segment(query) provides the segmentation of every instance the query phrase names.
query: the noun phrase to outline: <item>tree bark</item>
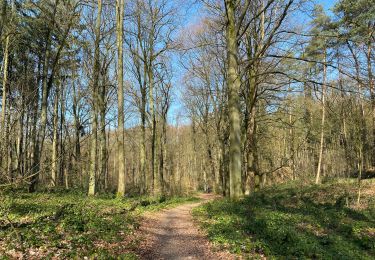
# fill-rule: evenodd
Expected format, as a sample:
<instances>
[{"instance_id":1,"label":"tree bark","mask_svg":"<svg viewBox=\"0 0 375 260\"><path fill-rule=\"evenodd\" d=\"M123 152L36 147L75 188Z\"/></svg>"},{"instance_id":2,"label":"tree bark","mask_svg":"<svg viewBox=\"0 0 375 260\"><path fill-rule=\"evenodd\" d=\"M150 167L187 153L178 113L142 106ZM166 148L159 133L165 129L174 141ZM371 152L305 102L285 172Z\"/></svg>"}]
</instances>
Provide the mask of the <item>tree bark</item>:
<instances>
[{"instance_id":1,"label":"tree bark","mask_svg":"<svg viewBox=\"0 0 375 260\"><path fill-rule=\"evenodd\" d=\"M81 187L83 185L82 180L81 162L81 152L80 135L81 129L79 116L78 105L78 100L76 87L75 80L75 72L73 72L73 81L72 85L73 91L73 105L74 129L74 150L73 163L74 171L79 174L80 183Z\"/></svg>"},{"instance_id":2,"label":"tree bark","mask_svg":"<svg viewBox=\"0 0 375 260\"><path fill-rule=\"evenodd\" d=\"M125 140L124 131L124 97L123 74L123 27L124 5L124 0L116 0L117 7L117 17L117 45L118 63L117 74L118 88L117 92L118 98L118 133L117 146L118 176L118 187L117 192L119 196L124 196L126 189L125 161L124 146L124 138Z\"/></svg>"},{"instance_id":3,"label":"tree bark","mask_svg":"<svg viewBox=\"0 0 375 260\"><path fill-rule=\"evenodd\" d=\"M100 28L101 24L102 4L102 0L97 0L97 15L95 28L94 59L94 65L92 87L92 92L93 96L92 105L92 112L91 110L92 118L92 125L91 148L91 156L89 178L89 188L88 195L95 195L96 191L97 181L97 145L98 115L98 108L97 108L99 101L99 88L99 81L100 59L100 52L99 48L100 40Z\"/></svg>"},{"instance_id":4,"label":"tree bark","mask_svg":"<svg viewBox=\"0 0 375 260\"><path fill-rule=\"evenodd\" d=\"M227 17L226 31L227 51L227 72L228 76L227 80L229 99L229 110L230 132L230 146L229 150L230 164L230 196L232 199L236 199L242 196L241 182L242 184L241 175L241 127L239 94L240 88L240 80L238 72L238 49L237 34L235 18L235 7L238 1L232 0L226 0L225 2Z\"/></svg>"},{"instance_id":5,"label":"tree bark","mask_svg":"<svg viewBox=\"0 0 375 260\"><path fill-rule=\"evenodd\" d=\"M100 123L99 126L100 129L99 133L100 151L99 157L100 159L99 163L100 167L99 168L100 170L98 176L99 174L99 179L100 189L103 190L105 189L105 185L107 176L107 149L106 126L106 86L107 80L103 80L105 79L107 75L103 75L102 85L98 88L100 89L99 100Z\"/></svg>"},{"instance_id":6,"label":"tree bark","mask_svg":"<svg viewBox=\"0 0 375 260\"><path fill-rule=\"evenodd\" d=\"M59 102L58 101L59 94L59 90L57 87L55 94L54 104L53 121L53 133L52 150L52 154L51 175L51 186L53 187L57 186L57 179L59 175L58 173L59 169L58 154L58 122L59 118L58 113Z\"/></svg>"},{"instance_id":7,"label":"tree bark","mask_svg":"<svg viewBox=\"0 0 375 260\"><path fill-rule=\"evenodd\" d=\"M9 140L8 134L6 130L7 128L7 120L6 114L7 106L8 84L8 71L9 49L9 45L10 37L11 36L7 35L5 40L4 55L3 71L3 75L2 88L3 86L2 95L2 102L1 123L1 134L0 139L4 141L1 146L0 148L2 152L2 157L3 159L0 166L4 169L8 169L8 154L7 152ZM9 174L8 172L7 175Z\"/></svg>"},{"instance_id":8,"label":"tree bark","mask_svg":"<svg viewBox=\"0 0 375 260\"><path fill-rule=\"evenodd\" d=\"M371 41L371 32L369 36L370 40L368 44L367 45L367 49L366 58L367 62L368 78L368 82L370 93L371 102L372 118L372 124L373 130L372 135L373 139L372 148L372 157L371 155L372 160L371 163L374 168L375 166L375 93L373 76L372 71L372 46L373 42Z\"/></svg>"},{"instance_id":9,"label":"tree bark","mask_svg":"<svg viewBox=\"0 0 375 260\"><path fill-rule=\"evenodd\" d=\"M47 118L48 100L50 89L50 87L52 84L54 76L53 71L49 78L48 75L49 63L50 55L51 35L55 25L55 18L57 11L57 7L59 3L59 0L55 0L53 13L52 20L53 21L51 26L48 30L46 36L46 44L45 49L43 66L42 83L42 93L40 121L40 126L37 132L36 143L34 147L35 148L34 155L34 161L32 169L33 169L29 188L29 192L34 192L36 188L37 183L39 179L39 175L41 163L41 155L43 147L46 129L47 123ZM55 67L58 64L54 64ZM55 58L58 59L58 57Z\"/></svg>"},{"instance_id":10,"label":"tree bark","mask_svg":"<svg viewBox=\"0 0 375 260\"><path fill-rule=\"evenodd\" d=\"M150 192L151 192L155 195L157 195L160 191L158 176L155 175L156 165L156 117L155 113L154 90L154 79L153 68L152 55L153 55L151 50L150 57L150 61L151 59L149 66L147 66L148 71L149 91L149 103L151 122L151 129L152 133L151 140L151 167L150 180L149 178L150 184L149 182Z\"/></svg>"},{"instance_id":11,"label":"tree bark","mask_svg":"<svg viewBox=\"0 0 375 260\"><path fill-rule=\"evenodd\" d=\"M325 64L326 62L326 51L324 54L323 77L322 92L322 112L321 127L320 142L319 155L317 171L316 176L315 183L318 184L321 182L321 171L323 160L324 143L324 139L325 131L324 133L325 123L326 110L325 106L326 78L326 72L327 68Z\"/></svg>"},{"instance_id":12,"label":"tree bark","mask_svg":"<svg viewBox=\"0 0 375 260\"><path fill-rule=\"evenodd\" d=\"M141 177L140 175L141 183L141 194L143 194L147 191L146 172L146 120L146 92L145 88L142 88L141 91L141 134L140 155L140 171Z\"/></svg>"}]
</instances>

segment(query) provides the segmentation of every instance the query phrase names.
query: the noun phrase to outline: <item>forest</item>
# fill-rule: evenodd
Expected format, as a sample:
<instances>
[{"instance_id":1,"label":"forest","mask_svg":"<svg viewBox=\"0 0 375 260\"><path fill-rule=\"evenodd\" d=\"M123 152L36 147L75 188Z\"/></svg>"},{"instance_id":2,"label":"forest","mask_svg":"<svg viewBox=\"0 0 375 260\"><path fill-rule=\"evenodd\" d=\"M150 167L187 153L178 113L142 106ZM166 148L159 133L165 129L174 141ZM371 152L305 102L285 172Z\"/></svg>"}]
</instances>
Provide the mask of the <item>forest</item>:
<instances>
[{"instance_id":1,"label":"forest","mask_svg":"<svg viewBox=\"0 0 375 260\"><path fill-rule=\"evenodd\" d=\"M0 259L188 259L312 259L374 259L375 253L375 0L45 0L0 0Z\"/></svg>"}]
</instances>

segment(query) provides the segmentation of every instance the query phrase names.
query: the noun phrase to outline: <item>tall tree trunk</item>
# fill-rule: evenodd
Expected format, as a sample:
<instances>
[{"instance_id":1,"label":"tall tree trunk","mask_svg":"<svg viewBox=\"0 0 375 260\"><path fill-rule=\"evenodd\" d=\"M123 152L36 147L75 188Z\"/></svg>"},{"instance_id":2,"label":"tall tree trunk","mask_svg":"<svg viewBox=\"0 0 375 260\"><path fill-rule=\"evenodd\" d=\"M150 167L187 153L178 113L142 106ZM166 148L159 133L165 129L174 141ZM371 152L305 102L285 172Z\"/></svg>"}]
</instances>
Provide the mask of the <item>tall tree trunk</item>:
<instances>
[{"instance_id":1,"label":"tall tree trunk","mask_svg":"<svg viewBox=\"0 0 375 260\"><path fill-rule=\"evenodd\" d=\"M48 98L49 94L50 86L53 81L53 73L48 79L48 74L50 54L51 37L52 31L55 25L55 18L59 1L60 0L55 0L54 4L54 8L52 18L52 25L48 30L46 36L46 44L45 49L43 66L42 85L42 93L40 121L40 126L37 132L37 135L34 154L33 172L32 173L29 189L29 192L34 192L36 188L37 183L39 179L39 175L41 163L41 158L45 135L47 123Z\"/></svg>"},{"instance_id":2,"label":"tall tree trunk","mask_svg":"<svg viewBox=\"0 0 375 260\"><path fill-rule=\"evenodd\" d=\"M140 190L142 195L143 194L147 191L146 174L146 92L145 88L141 88L141 96L142 94L141 101L141 134L140 155L140 170L141 190Z\"/></svg>"},{"instance_id":3,"label":"tall tree trunk","mask_svg":"<svg viewBox=\"0 0 375 260\"><path fill-rule=\"evenodd\" d=\"M230 132L230 147L229 151L230 163L230 198L237 199L242 195L241 182L241 132L240 105L239 93L240 89L240 79L238 71L238 52L237 31L235 19L235 7L238 1L232 0L227 0L225 1L227 16L226 32L227 50L227 73L228 77L227 80L229 99L229 110Z\"/></svg>"},{"instance_id":4,"label":"tall tree trunk","mask_svg":"<svg viewBox=\"0 0 375 260\"><path fill-rule=\"evenodd\" d=\"M73 107L74 126L74 149L73 164L74 172L79 174L80 184L82 186L82 179L81 162L80 164L81 158L81 152L80 135L81 129L79 116L78 105L78 100L76 87L75 80L76 78L75 69L74 67L72 87L73 89L73 102L72 109Z\"/></svg>"},{"instance_id":5,"label":"tall tree trunk","mask_svg":"<svg viewBox=\"0 0 375 260\"><path fill-rule=\"evenodd\" d=\"M342 130L341 137L341 141L344 151L346 162L344 167L344 171L342 175L348 176L348 174L350 171L351 162L350 157L348 145L347 128L347 121L346 105L345 94L343 86L342 76L341 69L340 60L338 60L338 83L341 94L341 106L340 110L341 124L341 132ZM359 93L361 93L360 90L359 88Z\"/></svg>"},{"instance_id":6,"label":"tall tree trunk","mask_svg":"<svg viewBox=\"0 0 375 260\"><path fill-rule=\"evenodd\" d=\"M65 83L64 79L61 85L60 83L60 94L59 98L60 106L60 131L59 129L60 134L60 138L59 144L60 148L59 163L60 161L59 180L59 185L64 186L67 188L69 187L68 182L69 182L68 177L68 172L71 172L70 167L71 165L69 156L70 152L66 153L67 149L69 151L70 147L67 148L66 141L66 137L68 136L70 140L69 135L64 134L65 120L66 111L65 104L66 96L66 92L64 88ZM68 155L68 158L66 158L66 155Z\"/></svg>"},{"instance_id":7,"label":"tall tree trunk","mask_svg":"<svg viewBox=\"0 0 375 260\"><path fill-rule=\"evenodd\" d=\"M289 163L292 173L292 179L294 180L296 179L295 172L295 149L294 145L295 141L294 132L294 126L293 122L292 107L290 103L289 106L289 139L289 155L288 157L290 161Z\"/></svg>"},{"instance_id":8,"label":"tall tree trunk","mask_svg":"<svg viewBox=\"0 0 375 260\"><path fill-rule=\"evenodd\" d=\"M118 130L117 145L118 177L118 187L117 192L119 196L125 196L126 186L125 164L124 143L125 138L124 133L124 97L123 74L123 27L124 5L124 0L116 0L117 7L117 28L117 39L118 63L117 74L118 88L117 92L118 98Z\"/></svg>"},{"instance_id":9,"label":"tall tree trunk","mask_svg":"<svg viewBox=\"0 0 375 260\"><path fill-rule=\"evenodd\" d=\"M29 167L30 161L31 163L30 157L30 153L32 150L32 148L30 140L30 136L32 127L30 123L30 121L33 109L33 105L27 113L26 111L25 128L25 132L23 144L24 150L22 154L23 158L22 159L22 169L20 169L21 176L24 177L26 172L28 172L30 168ZM28 97L28 103L31 98L29 99ZM25 148L29 147L28 148L28 149Z\"/></svg>"},{"instance_id":10,"label":"tall tree trunk","mask_svg":"<svg viewBox=\"0 0 375 260\"><path fill-rule=\"evenodd\" d=\"M375 93L373 76L372 71L372 48L373 42L370 40L367 46L366 60L367 60L368 79L368 83L370 92L371 103L372 115L372 125L373 129L372 136L373 140L372 147L372 153L371 159L372 157L372 161L371 163L374 168L375 166ZM371 40L371 33L369 37Z\"/></svg>"},{"instance_id":11,"label":"tall tree trunk","mask_svg":"<svg viewBox=\"0 0 375 260\"><path fill-rule=\"evenodd\" d=\"M3 158L3 159L1 163L3 164L1 165L3 169L7 169L8 165L8 154L7 152L9 140L8 134L6 130L7 128L7 121L6 112L7 108L8 82L8 70L9 64L8 66L9 54L9 45L10 37L11 36L7 35L5 40L4 55L3 71L3 75L2 88L3 86L2 95L2 105L1 120L0 124L1 128L1 134L0 138L1 142L0 151L2 151L1 157Z\"/></svg>"},{"instance_id":12,"label":"tall tree trunk","mask_svg":"<svg viewBox=\"0 0 375 260\"><path fill-rule=\"evenodd\" d=\"M23 136L24 130L24 122L25 112L24 105L22 105L21 111L21 115L19 116L18 123L19 124L18 129L17 138L16 157L16 165L17 173L20 175L18 176L23 176L23 165L24 161L23 150L24 134ZM24 98L21 99L24 101Z\"/></svg>"},{"instance_id":13,"label":"tall tree trunk","mask_svg":"<svg viewBox=\"0 0 375 260\"><path fill-rule=\"evenodd\" d=\"M57 186L58 181L57 181L59 169L58 150L58 126L59 118L58 114L59 100L59 90L57 87L55 94L54 104L53 121L53 133L52 150L51 181L51 186L53 187Z\"/></svg>"},{"instance_id":14,"label":"tall tree trunk","mask_svg":"<svg viewBox=\"0 0 375 260\"><path fill-rule=\"evenodd\" d=\"M91 156L89 178L89 188L88 195L95 195L97 187L97 141L98 119L99 89L100 57L100 49L99 51L100 37L101 18L102 10L102 0L97 0L97 15L95 28L94 57L94 65L92 87L93 98L92 103L92 112L91 110L92 118L92 125L91 148Z\"/></svg>"},{"instance_id":15,"label":"tall tree trunk","mask_svg":"<svg viewBox=\"0 0 375 260\"><path fill-rule=\"evenodd\" d=\"M217 188L215 185L215 167L213 155L213 151L212 144L211 144L208 132L208 125L209 124L205 123L205 128L204 130L206 142L205 141L206 146L207 158L207 164L205 168L208 169L209 169L210 175L207 179L209 186L213 185L214 191L215 192L217 192Z\"/></svg>"},{"instance_id":16,"label":"tall tree trunk","mask_svg":"<svg viewBox=\"0 0 375 260\"><path fill-rule=\"evenodd\" d=\"M88 195L95 195L96 191L97 179L97 140L97 131L98 121L96 105L94 104L92 110L91 114L92 120L91 147L90 160L89 183L89 188ZM94 103L95 103L95 97L93 102Z\"/></svg>"},{"instance_id":17,"label":"tall tree trunk","mask_svg":"<svg viewBox=\"0 0 375 260\"><path fill-rule=\"evenodd\" d=\"M38 86L35 92L36 93L31 96L33 103L32 101L31 124L30 145L30 164L27 172L32 174L31 178L33 178L33 175L36 174L36 170L38 162L37 159L37 155L38 157L37 151L39 150L38 146L37 135L37 131L38 113L40 90L39 86L41 81L41 60L39 57L38 64L38 72L37 83L36 85ZM32 187L29 187L29 191L34 191L34 186L30 186ZM32 89L31 92L32 94Z\"/></svg>"},{"instance_id":18,"label":"tall tree trunk","mask_svg":"<svg viewBox=\"0 0 375 260\"><path fill-rule=\"evenodd\" d=\"M312 129L312 113L311 108L313 103L312 90L311 86L310 86L306 83L304 83L304 120L303 120L305 127L306 133L305 138L306 142L305 143L305 147L304 151L306 155L307 160L303 160L306 167L308 174L314 176L316 172L315 168L314 155L313 141L311 129ZM307 71L303 74L307 75ZM308 162L312 161L312 163Z\"/></svg>"},{"instance_id":19,"label":"tall tree trunk","mask_svg":"<svg viewBox=\"0 0 375 260\"><path fill-rule=\"evenodd\" d=\"M12 132L10 121L11 123L11 113L7 113L6 116L6 125L5 134L6 132L5 140L5 144L7 144L7 148L5 156L6 158L7 164L5 165L4 166L5 171L11 183L12 182L14 181L13 170L13 142L12 144L13 137L10 136L13 131ZM8 109L10 112L10 104L8 101Z\"/></svg>"},{"instance_id":20,"label":"tall tree trunk","mask_svg":"<svg viewBox=\"0 0 375 260\"><path fill-rule=\"evenodd\" d=\"M255 116L256 111L254 111L254 114L252 119L253 123L253 133L251 141L252 156L253 156L252 168L254 173L254 189L255 191L259 191L261 187L263 180L263 174L262 176L259 170L259 159L257 147L257 129L256 114Z\"/></svg>"},{"instance_id":21,"label":"tall tree trunk","mask_svg":"<svg viewBox=\"0 0 375 260\"><path fill-rule=\"evenodd\" d=\"M165 184L165 178L167 160L167 118L166 114L164 114L162 120L163 120L161 137L160 152L160 163L159 168L160 166L159 174L159 178L161 193L163 195L165 195L165 187L164 182Z\"/></svg>"},{"instance_id":22,"label":"tall tree trunk","mask_svg":"<svg viewBox=\"0 0 375 260\"><path fill-rule=\"evenodd\" d=\"M247 143L248 141L247 154L247 170L248 174L252 173L254 176L254 188L255 192L260 190L261 181L261 177L259 173L258 166L258 156L257 152L256 135L256 113L255 109L252 109L249 116L249 123L247 133L248 138Z\"/></svg>"},{"instance_id":23,"label":"tall tree trunk","mask_svg":"<svg viewBox=\"0 0 375 260\"><path fill-rule=\"evenodd\" d=\"M156 195L160 192L159 181L159 177L155 175L156 167L156 148L157 150L156 143L156 116L155 112L154 89L154 83L153 64L154 63L150 62L148 69L149 92L149 103L151 122L151 129L152 133L151 140L151 167L150 180L149 178L150 184L150 192L151 192L155 195ZM150 55L150 59L152 59L152 52Z\"/></svg>"},{"instance_id":24,"label":"tall tree trunk","mask_svg":"<svg viewBox=\"0 0 375 260\"><path fill-rule=\"evenodd\" d=\"M325 50L324 56L323 75L322 94L322 112L320 140L319 156L316 176L315 183L318 184L321 182L321 171L323 160L324 143L324 139L325 131L324 133L325 123L326 109L325 105L326 85L326 74L327 67L325 63L326 63L326 52Z\"/></svg>"},{"instance_id":25,"label":"tall tree trunk","mask_svg":"<svg viewBox=\"0 0 375 260\"><path fill-rule=\"evenodd\" d=\"M34 154L34 161L32 169L33 169L31 180L29 188L29 192L34 192L36 188L37 183L39 179L39 173L41 165L41 157L42 149L44 141L46 126L47 122L48 90L47 80L48 74L49 49L49 40L47 42L43 66L42 87L42 93L40 121L40 127L37 131L36 135L36 139L34 149L35 149ZM49 38L49 34L48 37Z\"/></svg>"},{"instance_id":26,"label":"tall tree trunk","mask_svg":"<svg viewBox=\"0 0 375 260\"><path fill-rule=\"evenodd\" d=\"M191 127L192 126L193 152L193 168L194 178L196 186L199 182L198 177L199 179L198 173L200 172L198 167L197 156L198 158L197 140L197 136L196 121L194 116L192 119Z\"/></svg>"},{"instance_id":27,"label":"tall tree trunk","mask_svg":"<svg viewBox=\"0 0 375 260\"><path fill-rule=\"evenodd\" d=\"M102 189L106 182L107 174L107 150L106 129L106 100L105 102L106 90L105 83L104 81L102 86L100 86L101 92L99 96L100 102L100 129L99 133L100 149L100 157L99 155L100 161L99 163L100 167L100 172L99 174L101 182L100 183Z\"/></svg>"}]
</instances>

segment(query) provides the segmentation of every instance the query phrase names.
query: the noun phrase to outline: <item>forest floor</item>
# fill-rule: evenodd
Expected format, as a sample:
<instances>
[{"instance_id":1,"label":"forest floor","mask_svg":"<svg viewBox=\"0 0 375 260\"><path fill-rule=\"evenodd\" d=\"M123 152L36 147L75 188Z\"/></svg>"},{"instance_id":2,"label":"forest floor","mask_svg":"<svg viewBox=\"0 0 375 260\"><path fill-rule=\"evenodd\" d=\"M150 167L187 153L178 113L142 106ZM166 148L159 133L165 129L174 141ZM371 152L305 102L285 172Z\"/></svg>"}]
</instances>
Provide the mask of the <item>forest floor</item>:
<instances>
[{"instance_id":1,"label":"forest floor","mask_svg":"<svg viewBox=\"0 0 375 260\"><path fill-rule=\"evenodd\" d=\"M41 192L31 194L20 191L0 192L0 259L137 259L136 250L140 242L139 238L136 234L144 214L188 203L196 202L200 199L193 197L160 198L140 197L136 198L117 198L112 194L99 195L94 197L87 197L85 193L70 191Z\"/></svg>"},{"instance_id":2,"label":"forest floor","mask_svg":"<svg viewBox=\"0 0 375 260\"><path fill-rule=\"evenodd\" d=\"M198 228L192 217L191 212L192 209L208 201L216 198L218 196L207 194L200 194L201 202L184 204L171 209L167 209L153 214L146 214L145 218L139 230L139 235L142 241L138 250L141 259L228 259L228 260L235 258L228 252L223 251L219 252L213 248L202 232Z\"/></svg>"},{"instance_id":3,"label":"forest floor","mask_svg":"<svg viewBox=\"0 0 375 260\"><path fill-rule=\"evenodd\" d=\"M226 249L233 253L246 259L361 259L375 259L375 180L362 180L361 201L357 204L358 186L354 179L350 182L337 180L332 182L319 185L308 185L300 183L290 183L266 188L243 199L236 202L225 199L212 201L193 209L193 215L200 224L215 247Z\"/></svg>"},{"instance_id":4,"label":"forest floor","mask_svg":"<svg viewBox=\"0 0 375 260\"><path fill-rule=\"evenodd\" d=\"M291 183L265 188L238 201L234 201L205 194L197 197L155 198L146 197L130 198L117 198L112 194L87 197L84 193L71 191L42 192L31 194L20 191L0 192L0 259L192 259L233 259L237 258L252 259L375 259L375 180L363 180L361 191L361 202L357 204L358 187L356 182L336 181L320 185L310 185L299 183Z\"/></svg>"}]
</instances>

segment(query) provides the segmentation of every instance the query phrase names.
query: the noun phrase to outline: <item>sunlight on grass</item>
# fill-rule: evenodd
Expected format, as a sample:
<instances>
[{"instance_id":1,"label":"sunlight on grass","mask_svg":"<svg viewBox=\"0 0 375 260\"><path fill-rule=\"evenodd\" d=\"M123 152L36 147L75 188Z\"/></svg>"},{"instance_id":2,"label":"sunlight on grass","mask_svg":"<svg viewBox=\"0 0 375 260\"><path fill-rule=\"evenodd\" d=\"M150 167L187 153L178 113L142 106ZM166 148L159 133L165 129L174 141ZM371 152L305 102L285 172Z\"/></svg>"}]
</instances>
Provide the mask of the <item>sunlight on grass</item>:
<instances>
[{"instance_id":1,"label":"sunlight on grass","mask_svg":"<svg viewBox=\"0 0 375 260\"><path fill-rule=\"evenodd\" d=\"M293 185L285 185L281 187L268 188L262 191L235 203L227 199L218 200L201 206L194 210L194 214L203 227L214 244L220 247L226 248L235 253L251 257L258 257L263 256L281 258L308 258L331 259L373 259L375 255L375 198L369 196L362 199L366 208L346 207L346 195L350 204L354 206L355 196L355 186L351 184L331 184L303 188ZM372 186L369 181L364 187L364 194L373 190Z\"/></svg>"},{"instance_id":2,"label":"sunlight on grass","mask_svg":"<svg viewBox=\"0 0 375 260\"><path fill-rule=\"evenodd\" d=\"M153 211L187 202L199 200L193 197L159 198L144 197L138 198L117 198L111 194L94 197L88 197L81 193L69 193L65 192L49 193L38 193L32 194L15 192L0 195L1 202L0 209L0 255L15 258L22 256L40 258L56 256L63 258L74 258L86 256L107 259L114 257L124 259L136 259L132 251L138 242L137 238L131 236L134 230L138 228L141 214L148 211Z\"/></svg>"}]
</instances>

